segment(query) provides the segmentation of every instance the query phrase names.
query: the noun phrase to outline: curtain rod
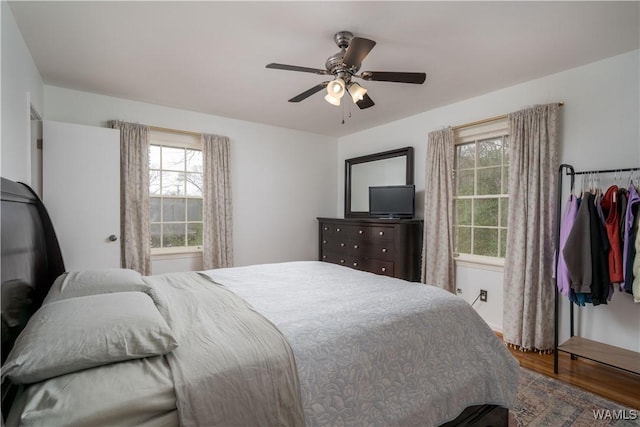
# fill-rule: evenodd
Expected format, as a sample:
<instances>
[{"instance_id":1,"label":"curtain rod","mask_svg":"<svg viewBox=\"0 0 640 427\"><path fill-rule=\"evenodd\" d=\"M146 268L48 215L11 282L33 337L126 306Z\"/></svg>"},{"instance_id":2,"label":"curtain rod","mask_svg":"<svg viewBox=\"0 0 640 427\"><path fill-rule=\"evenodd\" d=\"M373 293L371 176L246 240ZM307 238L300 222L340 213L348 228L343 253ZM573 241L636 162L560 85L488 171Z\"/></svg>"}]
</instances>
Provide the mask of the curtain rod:
<instances>
[{"instance_id":1,"label":"curtain rod","mask_svg":"<svg viewBox=\"0 0 640 427\"><path fill-rule=\"evenodd\" d=\"M150 130L158 131L175 133L188 135L201 137L202 133L190 131L161 127L153 126L148 126Z\"/></svg>"},{"instance_id":2,"label":"curtain rod","mask_svg":"<svg viewBox=\"0 0 640 427\"><path fill-rule=\"evenodd\" d=\"M508 114L504 114L502 115L485 119L472 122L452 127L452 130L456 131L457 130L473 126L491 122L506 119L508 116ZM558 106L563 106L565 102L560 102L559 101Z\"/></svg>"}]
</instances>

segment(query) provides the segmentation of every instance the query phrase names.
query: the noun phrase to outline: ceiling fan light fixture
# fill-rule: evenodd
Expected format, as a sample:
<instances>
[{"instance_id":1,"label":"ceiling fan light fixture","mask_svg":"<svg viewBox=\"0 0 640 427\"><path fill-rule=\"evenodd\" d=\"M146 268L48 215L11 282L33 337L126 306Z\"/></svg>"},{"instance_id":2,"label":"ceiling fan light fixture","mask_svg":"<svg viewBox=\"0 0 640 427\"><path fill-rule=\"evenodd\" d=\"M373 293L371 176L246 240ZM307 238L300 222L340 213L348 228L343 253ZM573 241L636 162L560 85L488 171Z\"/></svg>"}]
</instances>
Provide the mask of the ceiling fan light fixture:
<instances>
[{"instance_id":1,"label":"ceiling fan light fixture","mask_svg":"<svg viewBox=\"0 0 640 427\"><path fill-rule=\"evenodd\" d=\"M338 106L340 105L340 98L335 97L331 94L327 94L324 98L327 102L333 105Z\"/></svg>"},{"instance_id":2,"label":"ceiling fan light fixture","mask_svg":"<svg viewBox=\"0 0 640 427\"><path fill-rule=\"evenodd\" d=\"M345 89L345 81L341 78L336 78L327 85L327 90L328 94L335 98L340 99L344 95Z\"/></svg>"},{"instance_id":3,"label":"ceiling fan light fixture","mask_svg":"<svg viewBox=\"0 0 640 427\"><path fill-rule=\"evenodd\" d=\"M356 103L364 99L364 95L367 93L367 89L364 88L357 83L353 83L349 84L348 91L351 96L354 103Z\"/></svg>"}]
</instances>

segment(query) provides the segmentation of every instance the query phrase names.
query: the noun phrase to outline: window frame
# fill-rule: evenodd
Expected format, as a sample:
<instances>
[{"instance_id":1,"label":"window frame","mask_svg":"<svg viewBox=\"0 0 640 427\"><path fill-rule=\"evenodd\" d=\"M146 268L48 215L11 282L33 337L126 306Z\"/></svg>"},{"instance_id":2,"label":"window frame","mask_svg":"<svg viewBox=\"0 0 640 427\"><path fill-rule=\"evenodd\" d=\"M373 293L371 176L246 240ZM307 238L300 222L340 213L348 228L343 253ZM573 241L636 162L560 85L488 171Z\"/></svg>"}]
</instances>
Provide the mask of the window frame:
<instances>
[{"instance_id":1,"label":"window frame","mask_svg":"<svg viewBox=\"0 0 640 427\"><path fill-rule=\"evenodd\" d=\"M454 129L454 150L458 151L456 146L481 141L505 136L509 137L508 121L506 117L486 122ZM497 271L503 271L505 258L464 253L454 252L454 261L458 266L462 266L480 268ZM478 199L505 199L509 202L508 188L504 186L506 179L508 182L508 176L501 175L501 188L505 188L506 193L483 195L472 195L458 196L455 179L457 171L457 153L454 151L454 168L453 172L454 188L453 201L455 207L455 201L461 199L473 200ZM477 152L474 158L474 193L477 186L477 171L485 167L478 167L477 162ZM506 227L501 227L499 222L499 225L494 227L489 226L481 228L494 228L502 230L506 233L508 229L508 223ZM459 226L456 219L454 210L453 228L452 232L455 233L455 229ZM504 169L505 166L510 167L510 162L505 165L503 157L500 167ZM498 215L500 215L501 204L499 201L498 206ZM477 227L472 224L469 226L472 230ZM473 222L473 208L471 212Z\"/></svg>"},{"instance_id":2,"label":"window frame","mask_svg":"<svg viewBox=\"0 0 640 427\"><path fill-rule=\"evenodd\" d=\"M197 136L173 132L154 130L150 130L149 135L149 147L154 146L187 149L202 151L203 147L201 141ZM186 256L190 254L201 254L203 250L202 244L197 246L186 246L151 248L151 256L157 259L172 258L176 256ZM157 195L149 194L149 199L153 198L168 199L192 199L201 200L204 206L204 194L202 197L183 195L185 196ZM185 228L190 223L200 223L204 226L204 221L189 221L185 213ZM151 221L151 217L148 225L157 224L169 224L172 222L156 221ZM152 169L149 164L149 173L153 170L163 172L162 163L159 169ZM173 171L170 168L166 171ZM185 174L186 172L186 162L185 164ZM182 224L182 221L177 222Z\"/></svg>"}]
</instances>

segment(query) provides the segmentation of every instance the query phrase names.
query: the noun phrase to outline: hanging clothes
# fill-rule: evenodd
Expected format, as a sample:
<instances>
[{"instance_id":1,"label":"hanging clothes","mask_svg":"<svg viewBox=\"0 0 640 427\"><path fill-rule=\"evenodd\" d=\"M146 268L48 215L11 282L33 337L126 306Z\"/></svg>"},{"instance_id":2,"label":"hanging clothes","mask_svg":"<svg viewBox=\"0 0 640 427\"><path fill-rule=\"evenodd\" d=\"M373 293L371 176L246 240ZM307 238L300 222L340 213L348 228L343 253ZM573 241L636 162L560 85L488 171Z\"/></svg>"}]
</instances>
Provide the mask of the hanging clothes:
<instances>
[{"instance_id":1,"label":"hanging clothes","mask_svg":"<svg viewBox=\"0 0 640 427\"><path fill-rule=\"evenodd\" d=\"M610 249L606 232L597 211L593 194L585 192L579 207L573 227L568 237L563 253L571 282L571 288L578 294L589 294L593 305L607 304L611 282L609 277L607 253Z\"/></svg>"},{"instance_id":2,"label":"hanging clothes","mask_svg":"<svg viewBox=\"0 0 640 427\"><path fill-rule=\"evenodd\" d=\"M585 204L585 200L593 201L593 194L586 192L583 196L576 214L573 226L570 231L562 251L570 280L572 290L577 293L590 293L592 280L592 265L590 245L590 214L588 206Z\"/></svg>"},{"instance_id":3,"label":"hanging clothes","mask_svg":"<svg viewBox=\"0 0 640 427\"><path fill-rule=\"evenodd\" d=\"M628 189L628 193L627 208L625 218L625 229L623 249L624 281L619 289L629 293L633 293L634 272L633 265L637 254L635 244L637 236L637 227L633 227L637 222L634 220L639 216L640 196L632 182Z\"/></svg>"},{"instance_id":4,"label":"hanging clothes","mask_svg":"<svg viewBox=\"0 0 640 427\"><path fill-rule=\"evenodd\" d=\"M620 238L621 248L624 244L625 226L626 213L628 197L628 193L627 189L620 187L618 191L618 208L620 220L619 222L620 228ZM624 256L623 258L623 265L624 263Z\"/></svg>"},{"instance_id":5,"label":"hanging clothes","mask_svg":"<svg viewBox=\"0 0 640 427\"><path fill-rule=\"evenodd\" d=\"M600 202L603 214L605 218L605 229L610 248L607 254L609 277L611 283L620 283L624 282L623 266L622 247L620 243L620 218L618 208L618 186L612 185L607 190Z\"/></svg>"},{"instance_id":6,"label":"hanging clothes","mask_svg":"<svg viewBox=\"0 0 640 427\"><path fill-rule=\"evenodd\" d=\"M572 193L569 199L568 204L562 219L560 229L560 239L557 270L557 286L560 293L565 296L569 296L571 288L571 283L568 271L564 257L562 254L568 237L575 221L578 210L578 198Z\"/></svg>"},{"instance_id":7,"label":"hanging clothes","mask_svg":"<svg viewBox=\"0 0 640 427\"><path fill-rule=\"evenodd\" d=\"M640 214L635 216L635 230L636 234L635 243L635 257L633 261L632 271L634 276L632 286L632 291L635 303L640 303L640 238Z\"/></svg>"}]
</instances>

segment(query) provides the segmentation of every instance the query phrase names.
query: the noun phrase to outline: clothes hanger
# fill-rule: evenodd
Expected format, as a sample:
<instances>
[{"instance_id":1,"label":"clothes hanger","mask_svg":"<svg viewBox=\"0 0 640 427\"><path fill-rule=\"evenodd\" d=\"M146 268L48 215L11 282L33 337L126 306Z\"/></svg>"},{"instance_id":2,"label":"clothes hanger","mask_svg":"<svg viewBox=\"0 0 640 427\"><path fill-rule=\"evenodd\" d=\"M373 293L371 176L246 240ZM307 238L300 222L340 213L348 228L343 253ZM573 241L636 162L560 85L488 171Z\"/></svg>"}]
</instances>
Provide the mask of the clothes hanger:
<instances>
[{"instance_id":1,"label":"clothes hanger","mask_svg":"<svg viewBox=\"0 0 640 427\"><path fill-rule=\"evenodd\" d=\"M574 195L575 176L575 173L571 173L570 186L570 191L571 195Z\"/></svg>"},{"instance_id":2,"label":"clothes hanger","mask_svg":"<svg viewBox=\"0 0 640 427\"><path fill-rule=\"evenodd\" d=\"M614 204L617 203L617 199L618 187L615 182L615 178L614 176L614 181L615 191L613 191L612 197L612 201Z\"/></svg>"}]
</instances>

